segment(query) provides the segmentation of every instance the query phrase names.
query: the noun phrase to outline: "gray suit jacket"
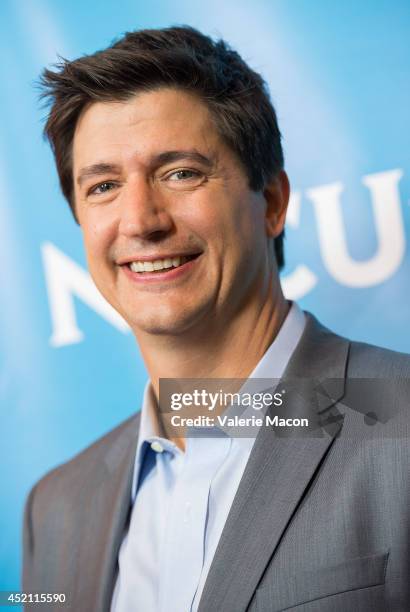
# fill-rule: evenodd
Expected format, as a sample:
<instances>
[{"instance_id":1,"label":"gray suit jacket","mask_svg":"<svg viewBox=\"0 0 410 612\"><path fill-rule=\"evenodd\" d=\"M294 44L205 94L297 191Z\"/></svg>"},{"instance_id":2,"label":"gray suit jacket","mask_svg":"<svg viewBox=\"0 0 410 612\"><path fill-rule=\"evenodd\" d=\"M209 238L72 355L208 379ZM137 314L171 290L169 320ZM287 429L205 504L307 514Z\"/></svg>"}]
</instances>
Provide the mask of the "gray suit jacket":
<instances>
[{"instance_id":1,"label":"gray suit jacket","mask_svg":"<svg viewBox=\"0 0 410 612\"><path fill-rule=\"evenodd\" d=\"M302 338L286 370L284 380L298 377L319 379L330 392L313 401L311 393L294 393L286 405L286 414L312 414L325 426L311 435L261 428L231 508L210 569L199 606L199 612L278 612L284 610L303 612L390 611L405 612L410 610L410 502L409 399L410 357L364 344L351 342L328 331L307 313L308 321ZM139 418L138 414L122 424L69 462L48 474L31 491L25 509L23 591L65 592L68 603L63 609L79 612L104 612L109 610L117 569L117 555L130 514L130 491ZM394 393L378 394L363 406L356 390L348 402L349 388L356 378L371 378L396 380ZM384 412L386 401L394 407L395 416L371 427L362 412Z\"/></svg>"}]
</instances>

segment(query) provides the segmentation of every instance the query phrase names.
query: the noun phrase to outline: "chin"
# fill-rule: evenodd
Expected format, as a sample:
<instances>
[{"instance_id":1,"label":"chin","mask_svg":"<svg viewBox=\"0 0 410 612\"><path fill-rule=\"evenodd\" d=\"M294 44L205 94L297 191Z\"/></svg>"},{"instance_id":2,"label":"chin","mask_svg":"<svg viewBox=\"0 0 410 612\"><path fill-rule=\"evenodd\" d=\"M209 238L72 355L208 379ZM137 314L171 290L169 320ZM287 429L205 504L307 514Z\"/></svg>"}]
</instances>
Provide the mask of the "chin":
<instances>
[{"instance_id":1,"label":"chin","mask_svg":"<svg viewBox=\"0 0 410 612\"><path fill-rule=\"evenodd\" d=\"M160 336L173 335L179 335L185 332L188 326L180 321L160 321L156 320L146 321L137 320L139 321L132 321L130 324L136 334L141 333Z\"/></svg>"},{"instance_id":2,"label":"chin","mask_svg":"<svg viewBox=\"0 0 410 612\"><path fill-rule=\"evenodd\" d=\"M185 310L178 309L177 315L173 310L167 310L162 312L157 311L148 313L144 317L140 312L138 317L134 317L127 321L136 334L141 333L153 335L168 335L177 336L186 333L191 329L199 324L199 320L203 314L203 309Z\"/></svg>"}]
</instances>

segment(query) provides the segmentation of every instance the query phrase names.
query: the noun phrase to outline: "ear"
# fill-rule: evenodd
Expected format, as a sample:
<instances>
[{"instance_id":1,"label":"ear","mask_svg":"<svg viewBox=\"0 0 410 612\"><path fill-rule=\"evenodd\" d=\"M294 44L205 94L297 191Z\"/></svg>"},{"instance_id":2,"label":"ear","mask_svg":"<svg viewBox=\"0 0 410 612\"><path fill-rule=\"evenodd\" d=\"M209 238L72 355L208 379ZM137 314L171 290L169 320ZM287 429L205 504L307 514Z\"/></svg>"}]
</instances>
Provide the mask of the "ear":
<instances>
[{"instance_id":1,"label":"ear","mask_svg":"<svg viewBox=\"0 0 410 612\"><path fill-rule=\"evenodd\" d=\"M280 235L284 227L290 192L290 185L286 172L281 170L277 176L264 188L263 193L266 203L265 223L267 236L275 238Z\"/></svg>"}]
</instances>

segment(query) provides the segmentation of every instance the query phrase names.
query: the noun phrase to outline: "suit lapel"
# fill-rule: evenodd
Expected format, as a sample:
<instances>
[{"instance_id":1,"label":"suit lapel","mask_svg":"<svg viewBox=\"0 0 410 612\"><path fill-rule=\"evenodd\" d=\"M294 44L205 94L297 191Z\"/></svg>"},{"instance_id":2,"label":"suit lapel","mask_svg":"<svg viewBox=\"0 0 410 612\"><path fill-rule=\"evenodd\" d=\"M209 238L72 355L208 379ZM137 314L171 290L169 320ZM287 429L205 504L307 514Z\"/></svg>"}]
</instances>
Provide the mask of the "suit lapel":
<instances>
[{"instance_id":1,"label":"suit lapel","mask_svg":"<svg viewBox=\"0 0 410 612\"><path fill-rule=\"evenodd\" d=\"M103 558L101 580L100 603L97 599L97 609L105 611L110 609L114 586L117 573L118 555L131 508L131 490L137 444L137 438L135 434L137 430L135 421L130 443L124 441L124 447L113 453L108 456L107 461L110 473L104 493L105 499L111 500L110 509L107 519L107 538Z\"/></svg>"},{"instance_id":2,"label":"suit lapel","mask_svg":"<svg viewBox=\"0 0 410 612\"><path fill-rule=\"evenodd\" d=\"M330 419L331 425L324 430L313 431L310 436L282 430L282 435L277 435L272 428L264 427L260 430L230 511L210 569L199 606L199 612L210 612L214 610L241 612L246 610L269 561L274 554L285 531L339 431L342 424L340 420ZM285 402L285 415L308 417L311 422L323 421L330 409L343 395L345 373L349 343L322 327L311 314L306 313L307 319L304 333L282 379L285 387L290 393ZM312 386L311 393L301 395L290 380L300 378L308 381L314 379L328 395L320 394L319 400Z\"/></svg>"},{"instance_id":3,"label":"suit lapel","mask_svg":"<svg viewBox=\"0 0 410 612\"><path fill-rule=\"evenodd\" d=\"M118 552L128 520L131 504L131 488L136 447L139 415L131 419L109 451L108 455L101 458L104 467L99 485L89 483L93 493L87 501L87 506L82 508L83 518L81 523L83 527L79 534L78 548L81 565L77 579L77 611L99 610L106 612L110 607L116 577Z\"/></svg>"}]
</instances>

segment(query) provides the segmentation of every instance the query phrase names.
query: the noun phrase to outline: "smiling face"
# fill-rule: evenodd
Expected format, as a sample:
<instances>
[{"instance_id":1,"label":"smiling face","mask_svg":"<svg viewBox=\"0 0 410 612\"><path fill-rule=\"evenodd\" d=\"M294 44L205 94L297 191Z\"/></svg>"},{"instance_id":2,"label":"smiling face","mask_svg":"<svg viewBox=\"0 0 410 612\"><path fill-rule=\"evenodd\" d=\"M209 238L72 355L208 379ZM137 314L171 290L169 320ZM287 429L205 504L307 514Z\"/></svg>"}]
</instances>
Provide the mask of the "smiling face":
<instances>
[{"instance_id":1,"label":"smiling face","mask_svg":"<svg viewBox=\"0 0 410 612\"><path fill-rule=\"evenodd\" d=\"M207 108L196 96L172 89L141 93L126 102L95 102L82 113L76 127L73 146L73 168L76 212L83 234L90 273L101 293L128 322L136 334L142 333L175 335L188 332L193 327L206 329L215 318L222 324L262 289L274 268L272 251L268 246L268 238L280 234L285 216L269 209L265 194L250 191L246 173L235 155L220 138Z\"/></svg>"}]
</instances>

